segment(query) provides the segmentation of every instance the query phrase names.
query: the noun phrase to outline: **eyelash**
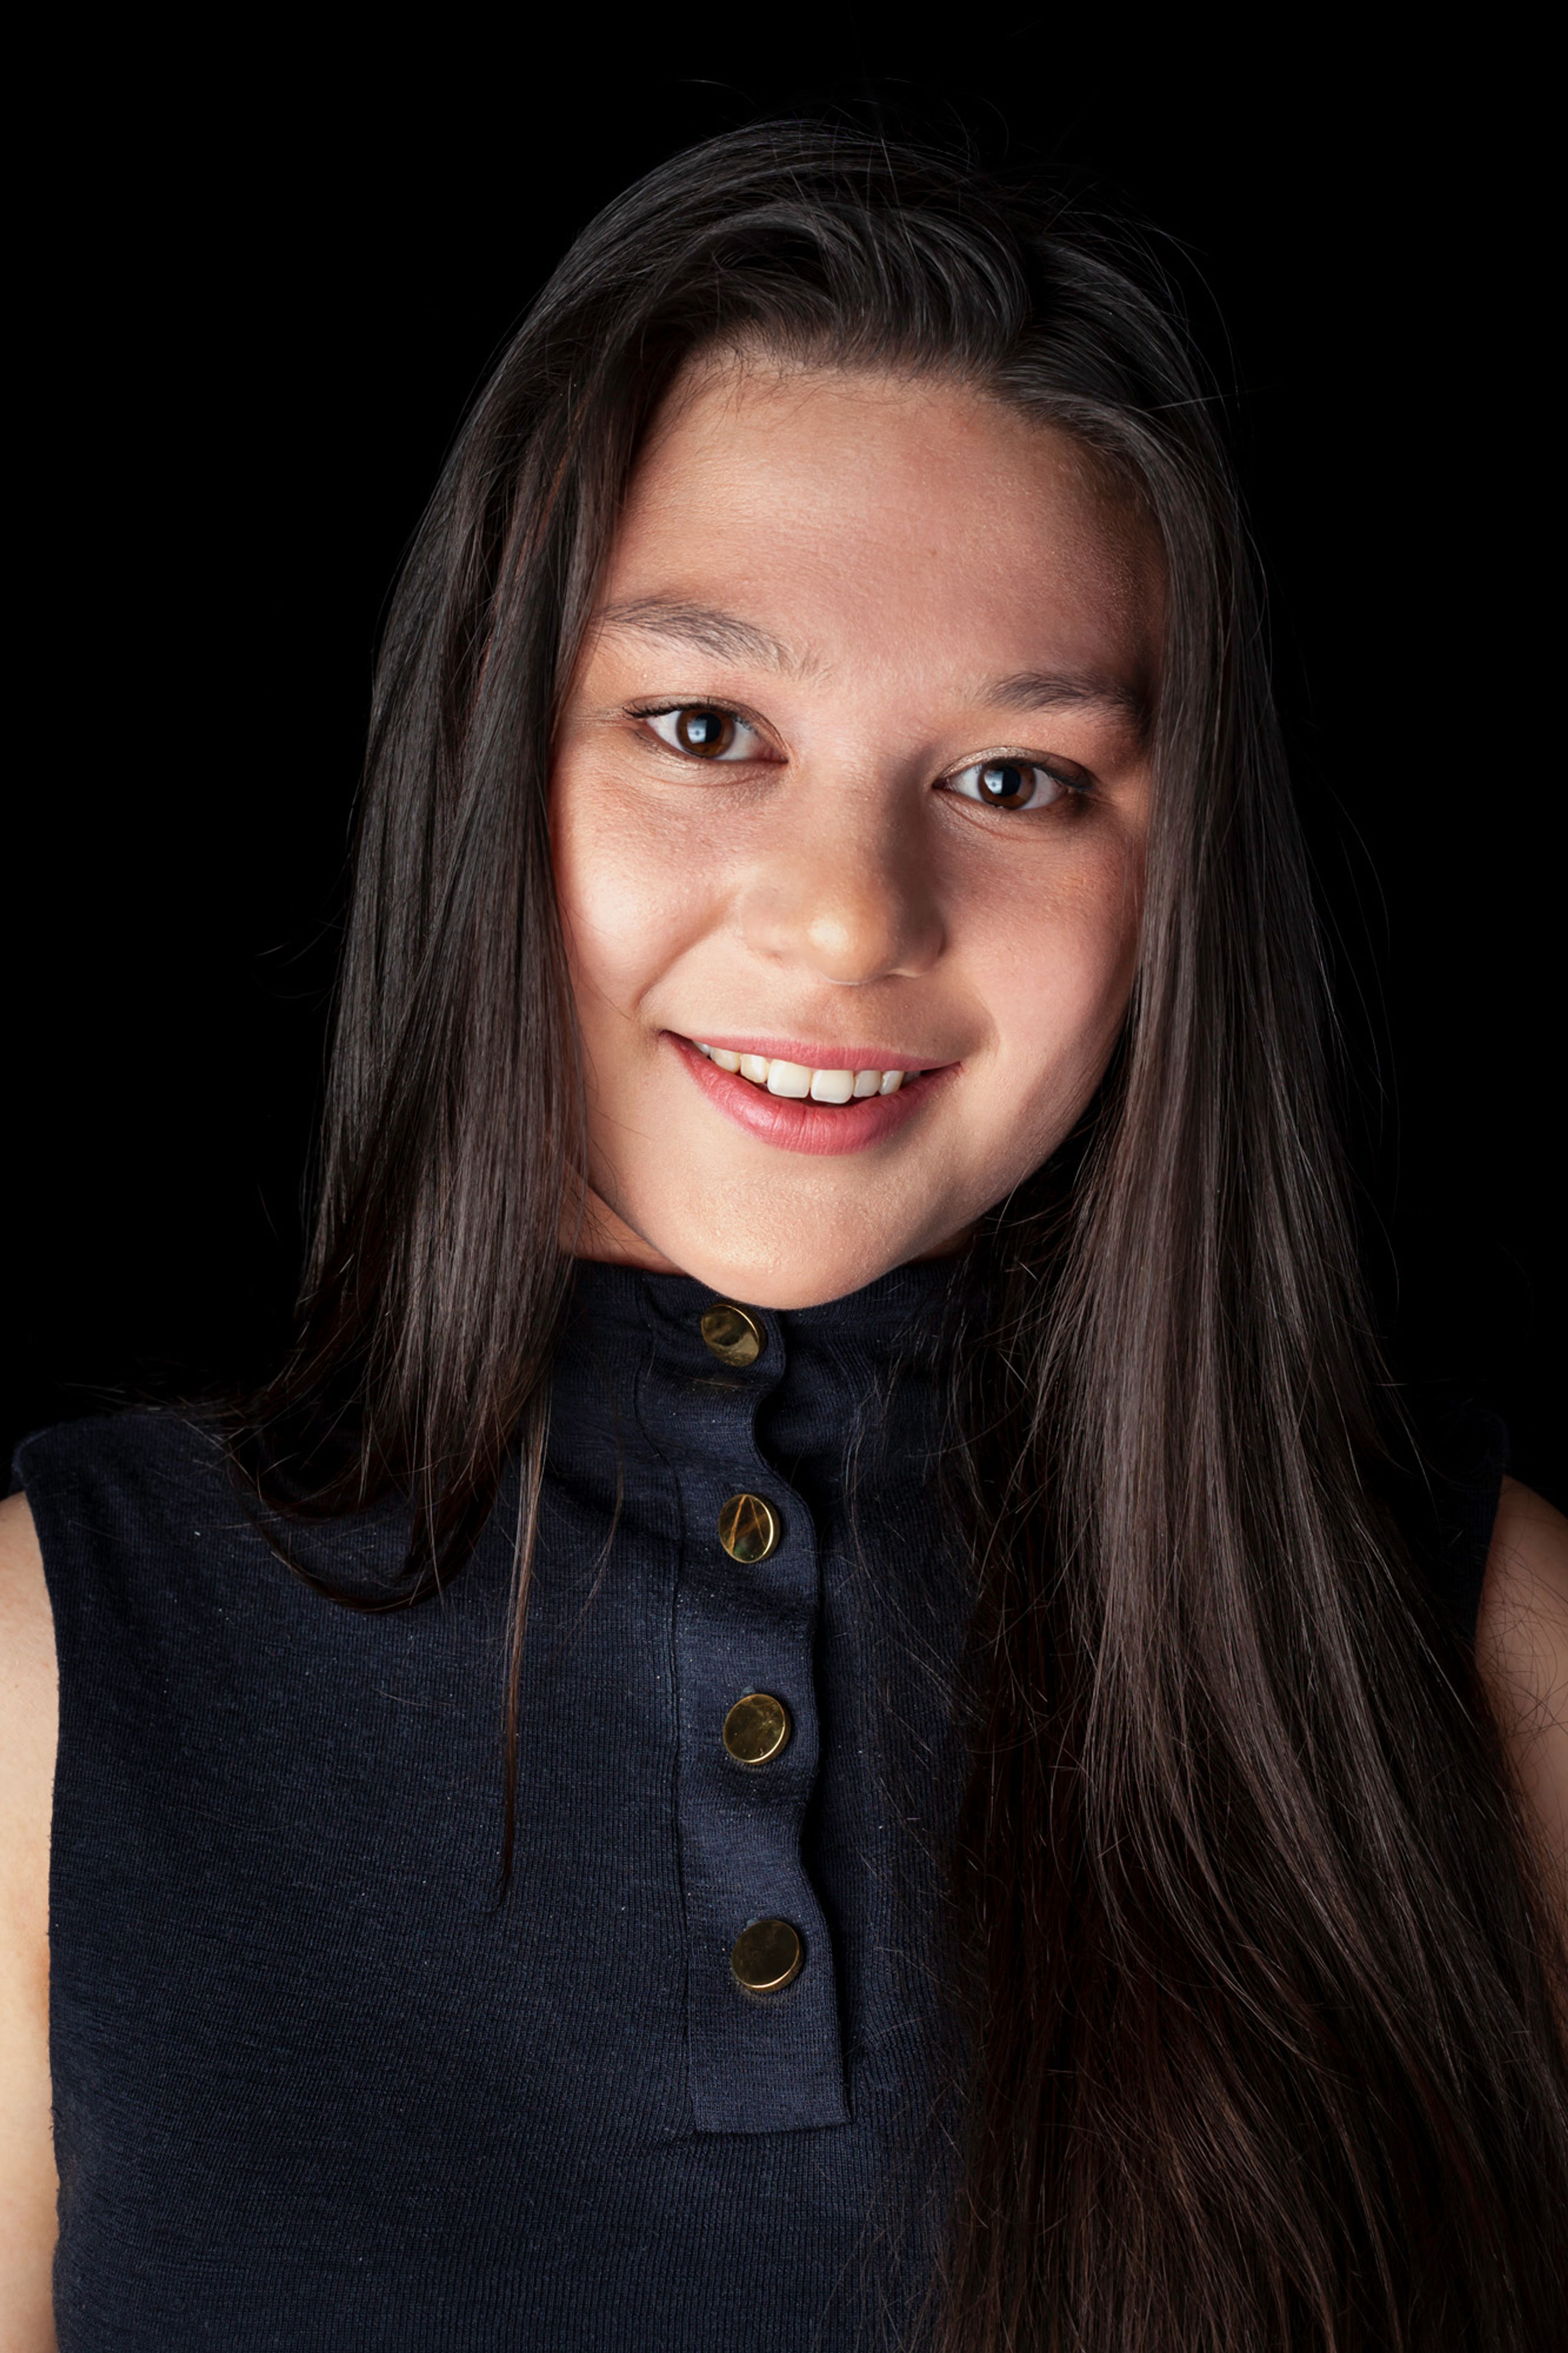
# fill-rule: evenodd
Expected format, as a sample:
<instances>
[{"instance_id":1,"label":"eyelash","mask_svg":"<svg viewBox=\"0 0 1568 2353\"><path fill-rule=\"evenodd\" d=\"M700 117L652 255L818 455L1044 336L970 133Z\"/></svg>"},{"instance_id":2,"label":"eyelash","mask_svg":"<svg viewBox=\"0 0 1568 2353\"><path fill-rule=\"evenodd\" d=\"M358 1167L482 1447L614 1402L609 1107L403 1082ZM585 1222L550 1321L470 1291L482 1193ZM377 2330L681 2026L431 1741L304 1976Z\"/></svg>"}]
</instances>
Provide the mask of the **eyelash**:
<instances>
[{"instance_id":1,"label":"eyelash","mask_svg":"<svg viewBox=\"0 0 1568 2353\"><path fill-rule=\"evenodd\" d=\"M1087 797L1090 788L1086 782L1066 775L1042 762L1005 753L994 753L982 759L969 762L938 780L939 784L979 806L1024 814L1037 806L1050 806L1064 796ZM760 731L733 708L713 703L681 703L635 708L628 714L649 723L663 719L678 723L683 717L717 719L754 742L760 740ZM1022 772L1037 778L1030 798L1011 807L1000 794L988 797L983 787L965 792L959 785L959 778L974 777L978 783L986 772ZM679 757L712 765L743 765L756 754L729 744L709 754L674 741L656 726L651 726L657 740ZM1057 788L1045 802L1037 802L1034 797L1046 782Z\"/></svg>"}]
</instances>

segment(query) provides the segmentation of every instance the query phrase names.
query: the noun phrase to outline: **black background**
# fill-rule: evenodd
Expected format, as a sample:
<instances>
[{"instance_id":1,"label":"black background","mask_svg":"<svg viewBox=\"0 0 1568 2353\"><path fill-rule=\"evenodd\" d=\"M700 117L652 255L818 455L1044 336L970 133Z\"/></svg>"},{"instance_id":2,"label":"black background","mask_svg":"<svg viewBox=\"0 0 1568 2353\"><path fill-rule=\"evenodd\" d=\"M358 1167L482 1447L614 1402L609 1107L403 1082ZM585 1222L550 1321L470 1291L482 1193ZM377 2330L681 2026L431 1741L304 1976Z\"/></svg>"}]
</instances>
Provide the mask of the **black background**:
<instances>
[{"instance_id":1,"label":"black background","mask_svg":"<svg viewBox=\"0 0 1568 2353\"><path fill-rule=\"evenodd\" d=\"M1162 231L1224 393L1268 580L1279 685L1340 969L1359 1198L1384 1335L1401 1376L1488 1399L1510 1418L1520 1473L1567 1504L1555 1123L1562 949L1542 556L1549 456L1529 95L1542 67L1494 26L1485 52L1427 31L1417 57L1368 20L1156 34L1129 19L1089 36L1044 14L911 36L847 10L825 25L780 17L768 46L688 18L631 37L619 19L419 22L353 55L236 19L224 54L147 33L35 87L39 156L21 240L33 302L18 374L29 400L18 443L44 528L20 566L24 729L5 900L20 965L12 997L9 1162L21 1188L10 1231L4 1436L129 1395L253 1371L286 1330L370 666L386 590L458 419L499 344L570 237L616 189L679 146L762 113L829 109L971 141L989 161L1032 161L1131 206Z\"/></svg>"}]
</instances>

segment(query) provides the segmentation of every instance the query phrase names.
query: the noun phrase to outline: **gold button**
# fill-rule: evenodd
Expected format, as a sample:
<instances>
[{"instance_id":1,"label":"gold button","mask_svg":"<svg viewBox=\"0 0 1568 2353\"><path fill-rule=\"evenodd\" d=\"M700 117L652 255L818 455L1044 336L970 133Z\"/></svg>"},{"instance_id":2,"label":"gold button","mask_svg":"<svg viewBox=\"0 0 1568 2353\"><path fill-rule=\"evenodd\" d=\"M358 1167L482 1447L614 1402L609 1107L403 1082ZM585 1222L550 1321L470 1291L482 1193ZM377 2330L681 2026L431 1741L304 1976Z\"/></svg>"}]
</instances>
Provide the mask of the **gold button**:
<instances>
[{"instance_id":1,"label":"gold button","mask_svg":"<svg viewBox=\"0 0 1568 2353\"><path fill-rule=\"evenodd\" d=\"M735 1940L731 1956L731 1969L740 1985L753 1992L775 1992L789 1985L799 1972L805 1957L804 1943L796 1928L782 1919L768 1919L752 1924Z\"/></svg>"},{"instance_id":2,"label":"gold button","mask_svg":"<svg viewBox=\"0 0 1568 2353\"><path fill-rule=\"evenodd\" d=\"M777 1514L763 1498L744 1493L731 1497L719 1514L719 1535L725 1550L736 1561L748 1565L763 1562L775 1550L782 1538L782 1527Z\"/></svg>"},{"instance_id":3,"label":"gold button","mask_svg":"<svg viewBox=\"0 0 1568 2353\"><path fill-rule=\"evenodd\" d=\"M783 1703L766 1693L751 1693L737 1701L728 1712L723 1724L722 1739L729 1755L740 1763L752 1767L768 1761L786 1746L792 1733L788 1713Z\"/></svg>"},{"instance_id":4,"label":"gold button","mask_svg":"<svg viewBox=\"0 0 1568 2353\"><path fill-rule=\"evenodd\" d=\"M727 1365L739 1368L748 1367L756 1362L766 1345L766 1331L750 1313L735 1304L722 1302L708 1307L700 1318L701 1335L710 1352Z\"/></svg>"}]
</instances>

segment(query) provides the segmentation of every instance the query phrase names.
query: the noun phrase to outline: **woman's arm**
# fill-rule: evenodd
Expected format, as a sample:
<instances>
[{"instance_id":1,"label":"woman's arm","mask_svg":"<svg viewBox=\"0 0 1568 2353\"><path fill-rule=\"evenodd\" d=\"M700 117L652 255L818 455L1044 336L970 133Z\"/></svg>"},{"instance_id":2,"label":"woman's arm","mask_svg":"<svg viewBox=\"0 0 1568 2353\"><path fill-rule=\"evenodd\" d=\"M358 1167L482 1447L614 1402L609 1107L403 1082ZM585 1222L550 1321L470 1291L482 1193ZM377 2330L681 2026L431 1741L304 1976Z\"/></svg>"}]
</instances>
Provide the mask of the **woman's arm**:
<instances>
[{"instance_id":1,"label":"woman's arm","mask_svg":"<svg viewBox=\"0 0 1568 2353\"><path fill-rule=\"evenodd\" d=\"M1568 1945L1568 1521L1539 1494L1505 1478L1487 1566L1477 1634L1478 1666L1507 1746L1529 1814L1539 1838L1550 1889L1558 1905Z\"/></svg>"},{"instance_id":2,"label":"woman's arm","mask_svg":"<svg viewBox=\"0 0 1568 2353\"><path fill-rule=\"evenodd\" d=\"M13 2353L54 2353L50 2275L56 2229L56 2179L51 2136L47 2029L48 1944L47 1940L48 1845L58 1725L58 1686L52 1617L32 1516L23 1495L0 1503L0 2344Z\"/></svg>"}]
</instances>

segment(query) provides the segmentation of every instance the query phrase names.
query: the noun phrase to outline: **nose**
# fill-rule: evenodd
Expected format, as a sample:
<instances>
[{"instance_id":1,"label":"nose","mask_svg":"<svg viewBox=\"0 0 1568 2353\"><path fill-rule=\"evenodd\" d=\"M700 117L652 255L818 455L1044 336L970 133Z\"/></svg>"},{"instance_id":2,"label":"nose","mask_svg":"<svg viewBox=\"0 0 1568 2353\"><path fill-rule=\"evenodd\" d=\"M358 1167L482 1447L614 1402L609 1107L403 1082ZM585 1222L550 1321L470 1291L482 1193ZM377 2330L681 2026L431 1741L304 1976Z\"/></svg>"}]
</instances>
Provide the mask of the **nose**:
<instances>
[{"instance_id":1,"label":"nose","mask_svg":"<svg viewBox=\"0 0 1568 2353\"><path fill-rule=\"evenodd\" d=\"M741 909L742 932L752 951L768 961L786 964L839 986L857 986L927 972L943 951L944 930L933 876L911 825L900 826L896 811L875 812L849 792L833 807L796 807L790 822L781 827L746 881Z\"/></svg>"}]
</instances>

